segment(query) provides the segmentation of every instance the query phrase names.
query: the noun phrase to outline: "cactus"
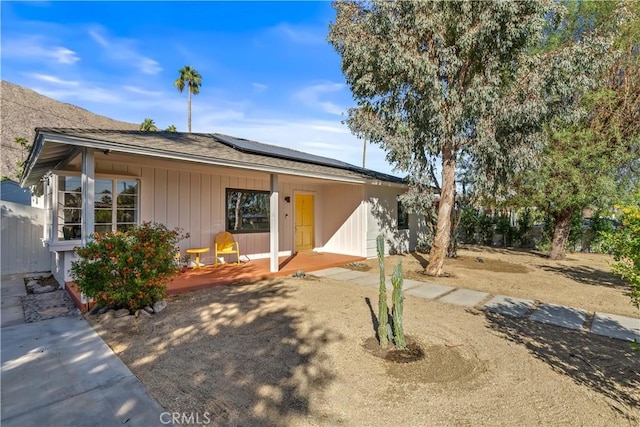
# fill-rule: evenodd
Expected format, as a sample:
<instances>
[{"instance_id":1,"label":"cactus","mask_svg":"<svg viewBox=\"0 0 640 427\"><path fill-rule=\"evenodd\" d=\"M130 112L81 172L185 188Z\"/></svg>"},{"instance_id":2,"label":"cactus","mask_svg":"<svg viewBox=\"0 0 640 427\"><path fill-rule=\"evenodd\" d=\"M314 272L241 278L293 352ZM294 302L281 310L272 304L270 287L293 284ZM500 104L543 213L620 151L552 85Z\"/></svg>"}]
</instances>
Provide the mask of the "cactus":
<instances>
[{"instance_id":1,"label":"cactus","mask_svg":"<svg viewBox=\"0 0 640 427\"><path fill-rule=\"evenodd\" d=\"M384 253L384 241L382 235L377 236L377 252L379 263L380 276L379 299L378 330L379 341L381 348L386 349L388 345L388 341L389 333L387 329L388 327L388 314L385 276Z\"/></svg>"},{"instance_id":2,"label":"cactus","mask_svg":"<svg viewBox=\"0 0 640 427\"><path fill-rule=\"evenodd\" d=\"M394 269L391 280L393 286L392 301L393 306L392 307L394 331L394 339L397 350L402 350L406 349L406 345L404 337L403 324L403 296L402 292L403 282L403 273L401 261L399 259L398 263Z\"/></svg>"}]
</instances>

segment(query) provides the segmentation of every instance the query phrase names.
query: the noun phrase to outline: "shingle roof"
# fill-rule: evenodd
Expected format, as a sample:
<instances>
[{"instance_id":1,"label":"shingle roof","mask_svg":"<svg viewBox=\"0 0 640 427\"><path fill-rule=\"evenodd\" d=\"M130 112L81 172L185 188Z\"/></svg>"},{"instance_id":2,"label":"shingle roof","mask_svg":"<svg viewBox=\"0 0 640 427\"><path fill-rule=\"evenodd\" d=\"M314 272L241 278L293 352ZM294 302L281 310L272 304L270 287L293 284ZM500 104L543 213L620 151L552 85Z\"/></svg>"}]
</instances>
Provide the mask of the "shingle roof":
<instances>
[{"instance_id":1,"label":"shingle roof","mask_svg":"<svg viewBox=\"0 0 640 427\"><path fill-rule=\"evenodd\" d=\"M126 153L132 153L247 169L259 170L296 175L357 182L378 181L401 184L407 183L401 178L352 165L347 163L286 148L261 143L220 134L140 131L57 128L38 128L32 150L29 155L22 179L22 185L34 185L48 172L70 158L77 146L84 146L111 150Z\"/></svg>"}]
</instances>

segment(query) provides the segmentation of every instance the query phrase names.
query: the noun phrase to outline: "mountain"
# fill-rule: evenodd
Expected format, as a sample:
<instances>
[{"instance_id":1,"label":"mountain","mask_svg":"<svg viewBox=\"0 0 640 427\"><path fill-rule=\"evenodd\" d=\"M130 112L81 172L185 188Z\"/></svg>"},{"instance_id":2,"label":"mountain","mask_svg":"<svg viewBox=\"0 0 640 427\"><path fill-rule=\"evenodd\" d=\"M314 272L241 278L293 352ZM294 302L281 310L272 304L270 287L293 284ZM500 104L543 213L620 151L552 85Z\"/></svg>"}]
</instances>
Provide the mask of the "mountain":
<instances>
[{"instance_id":1,"label":"mountain","mask_svg":"<svg viewBox=\"0 0 640 427\"><path fill-rule=\"evenodd\" d=\"M33 145L36 127L52 127L139 130L139 124L130 123L114 120L107 117L95 114L89 111L67 103L60 102L40 94L28 88L2 80L0 87L0 138L1 154L0 175L16 181L18 169L16 162L26 159L28 153L22 150L21 146L15 142L16 138L23 137L27 139L29 145Z\"/></svg>"}]
</instances>

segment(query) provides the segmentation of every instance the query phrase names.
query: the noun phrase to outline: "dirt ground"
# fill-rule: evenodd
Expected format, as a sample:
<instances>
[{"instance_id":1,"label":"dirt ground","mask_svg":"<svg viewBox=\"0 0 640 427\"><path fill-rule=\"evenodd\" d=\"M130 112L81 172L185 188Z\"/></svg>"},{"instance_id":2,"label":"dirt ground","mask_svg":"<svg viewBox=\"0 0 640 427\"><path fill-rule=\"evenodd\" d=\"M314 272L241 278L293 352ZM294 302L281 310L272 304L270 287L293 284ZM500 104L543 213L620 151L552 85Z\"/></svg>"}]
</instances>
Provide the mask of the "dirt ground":
<instances>
[{"instance_id":1,"label":"dirt ground","mask_svg":"<svg viewBox=\"0 0 640 427\"><path fill-rule=\"evenodd\" d=\"M235 286L223 286L170 297L168 308L150 318L130 316L109 321L88 315L90 322L168 412L196 414L213 425L327 426L520 425L559 425L622 426L640 424L640 353L632 350L629 343L520 319L513 319L407 295L404 310L405 333L421 345L426 357L418 362L395 363L373 356L366 346L373 335L378 292L375 288L308 276L304 279L282 278ZM635 314L622 306L629 303L618 283L606 274L604 257L571 253L568 261L554 264L532 253L462 250L460 260L450 260L446 270L455 276L438 282L570 305L610 313ZM407 275L419 265L420 257L404 256Z\"/></svg>"}]
</instances>

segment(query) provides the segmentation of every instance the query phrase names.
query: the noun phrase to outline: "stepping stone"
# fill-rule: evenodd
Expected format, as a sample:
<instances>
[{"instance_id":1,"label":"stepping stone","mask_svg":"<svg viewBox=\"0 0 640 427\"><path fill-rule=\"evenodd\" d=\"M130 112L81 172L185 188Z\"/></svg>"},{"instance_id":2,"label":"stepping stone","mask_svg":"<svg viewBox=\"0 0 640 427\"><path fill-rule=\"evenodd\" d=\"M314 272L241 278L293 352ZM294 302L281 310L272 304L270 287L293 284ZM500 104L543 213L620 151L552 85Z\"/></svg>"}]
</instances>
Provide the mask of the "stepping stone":
<instances>
[{"instance_id":1,"label":"stepping stone","mask_svg":"<svg viewBox=\"0 0 640 427\"><path fill-rule=\"evenodd\" d=\"M502 295L497 295L486 303L483 307L483 309L496 313L513 317L522 317L534 306L534 301L532 300L504 296Z\"/></svg>"},{"instance_id":2,"label":"stepping stone","mask_svg":"<svg viewBox=\"0 0 640 427\"><path fill-rule=\"evenodd\" d=\"M403 284L403 290L407 290L421 286L425 285L425 282L416 280L408 279L404 279ZM434 285L437 286L439 285Z\"/></svg>"},{"instance_id":3,"label":"stepping stone","mask_svg":"<svg viewBox=\"0 0 640 427\"><path fill-rule=\"evenodd\" d=\"M359 279L366 278L369 274L363 272L345 269L342 269L345 271L334 274L325 277L334 280L346 281Z\"/></svg>"},{"instance_id":4,"label":"stepping stone","mask_svg":"<svg viewBox=\"0 0 640 427\"><path fill-rule=\"evenodd\" d=\"M576 330L581 330L588 314L586 310L551 304L541 304L533 313L529 319L539 322Z\"/></svg>"},{"instance_id":5,"label":"stepping stone","mask_svg":"<svg viewBox=\"0 0 640 427\"><path fill-rule=\"evenodd\" d=\"M350 271L352 271L347 269L338 267L332 267L326 269L310 272L310 274L311 274L318 277L329 277L329 276Z\"/></svg>"},{"instance_id":6,"label":"stepping stone","mask_svg":"<svg viewBox=\"0 0 640 427\"><path fill-rule=\"evenodd\" d=\"M592 323L591 332L595 334L609 337L633 342L634 340L640 343L640 319L604 313L600 313L596 312Z\"/></svg>"},{"instance_id":7,"label":"stepping stone","mask_svg":"<svg viewBox=\"0 0 640 427\"><path fill-rule=\"evenodd\" d=\"M468 307L473 307L480 303L484 299L490 294L473 290L463 289L459 289L449 294L448 294L438 300L440 301L456 305Z\"/></svg>"},{"instance_id":8,"label":"stepping stone","mask_svg":"<svg viewBox=\"0 0 640 427\"><path fill-rule=\"evenodd\" d=\"M405 294L415 296L421 298L430 299L434 299L456 288L444 285L434 284L422 284L421 286L415 287L408 290Z\"/></svg>"},{"instance_id":9,"label":"stepping stone","mask_svg":"<svg viewBox=\"0 0 640 427\"><path fill-rule=\"evenodd\" d=\"M379 287L379 279L378 275L362 273L366 275L362 277L355 277L347 281L360 286L375 287Z\"/></svg>"}]
</instances>

